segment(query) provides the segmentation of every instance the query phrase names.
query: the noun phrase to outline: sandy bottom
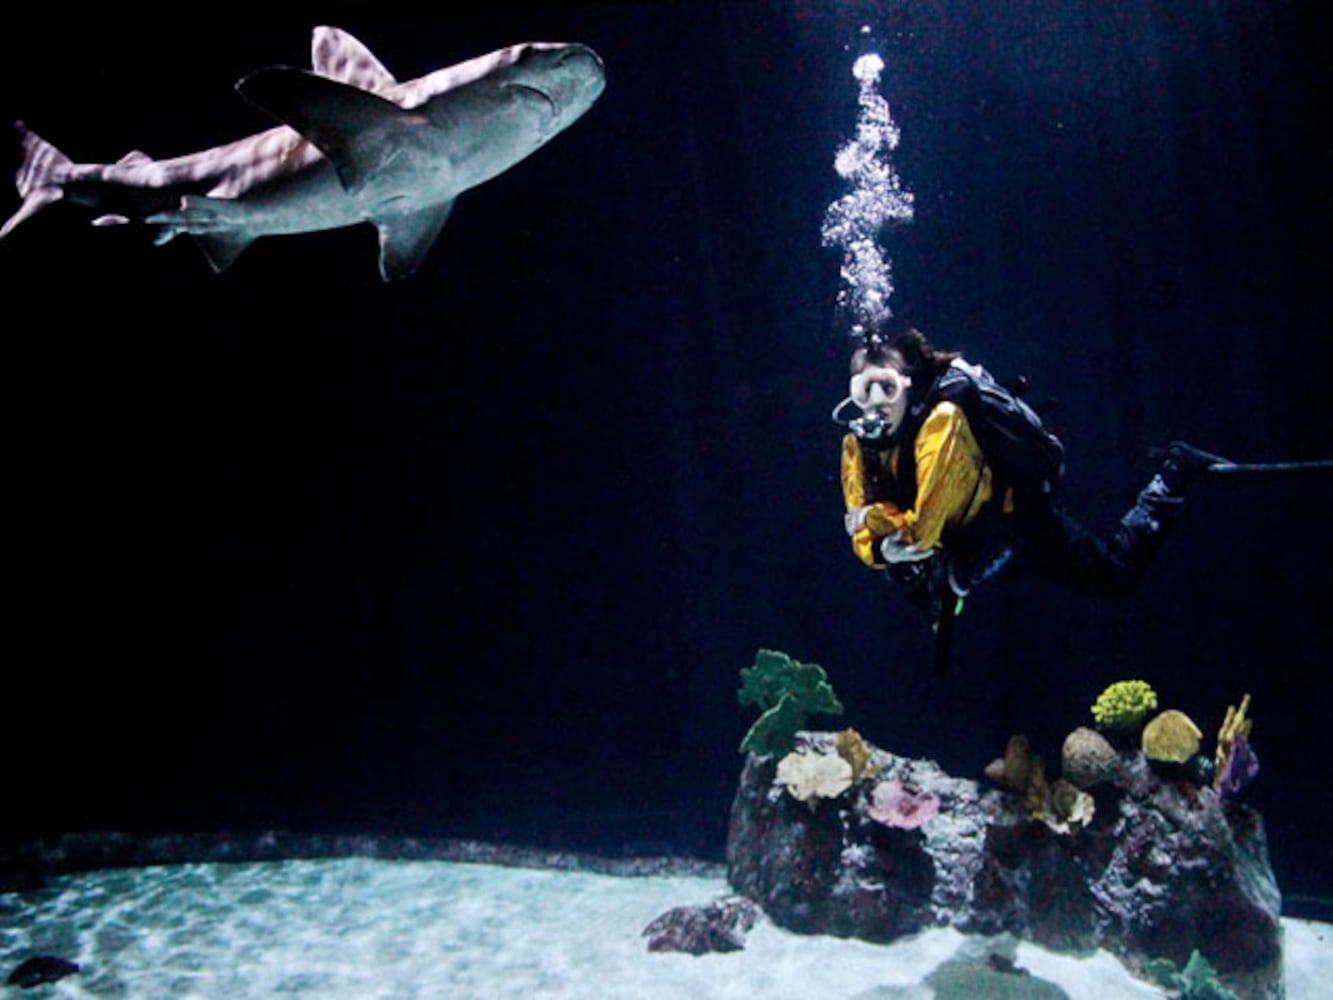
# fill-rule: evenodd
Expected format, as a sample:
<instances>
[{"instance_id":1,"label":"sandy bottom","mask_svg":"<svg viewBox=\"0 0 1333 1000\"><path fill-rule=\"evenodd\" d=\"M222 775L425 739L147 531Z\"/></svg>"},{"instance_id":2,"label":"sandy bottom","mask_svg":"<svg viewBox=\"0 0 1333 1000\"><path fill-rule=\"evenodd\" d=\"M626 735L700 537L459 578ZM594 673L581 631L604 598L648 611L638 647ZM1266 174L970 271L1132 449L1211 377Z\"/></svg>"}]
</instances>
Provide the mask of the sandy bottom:
<instances>
[{"instance_id":1,"label":"sandy bottom","mask_svg":"<svg viewBox=\"0 0 1333 1000\"><path fill-rule=\"evenodd\" d=\"M499 998L675 998L731 1000L835 998L927 1000L955 996L1112 1000L1166 996L1161 990L1132 978L1109 953L1063 957L1025 943L1007 943L1024 976L990 971L983 957L998 945L939 928L887 946L786 933L761 919L743 952L697 956L648 952L641 930L655 917L674 906L703 903L727 893L722 879L666 876L638 878L433 861L415 862L356 859L193 865L103 871L64 877L35 893L0 896L0 979L32 955L54 955L79 963L80 973L21 994L36 997L161 998L429 998L492 1000ZM1333 925L1284 919L1288 1000L1320 1000L1333 980Z\"/></svg>"}]
</instances>

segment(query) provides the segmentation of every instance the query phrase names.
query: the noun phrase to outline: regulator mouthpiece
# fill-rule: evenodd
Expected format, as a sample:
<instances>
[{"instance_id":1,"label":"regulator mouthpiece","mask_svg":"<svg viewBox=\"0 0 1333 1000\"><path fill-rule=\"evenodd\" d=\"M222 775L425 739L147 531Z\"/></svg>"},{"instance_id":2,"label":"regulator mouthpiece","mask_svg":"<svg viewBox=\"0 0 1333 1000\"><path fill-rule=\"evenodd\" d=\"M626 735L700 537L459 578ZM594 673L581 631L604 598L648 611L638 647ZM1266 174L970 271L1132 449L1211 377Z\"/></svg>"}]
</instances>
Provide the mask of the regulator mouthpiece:
<instances>
[{"instance_id":1,"label":"regulator mouthpiece","mask_svg":"<svg viewBox=\"0 0 1333 1000\"><path fill-rule=\"evenodd\" d=\"M861 440L877 440L885 435L887 423L878 412L865 410L853 397L848 396L836 405L831 414L832 420L840 426L845 427ZM845 417L842 412L850 406L856 408L860 415L852 418Z\"/></svg>"}]
</instances>

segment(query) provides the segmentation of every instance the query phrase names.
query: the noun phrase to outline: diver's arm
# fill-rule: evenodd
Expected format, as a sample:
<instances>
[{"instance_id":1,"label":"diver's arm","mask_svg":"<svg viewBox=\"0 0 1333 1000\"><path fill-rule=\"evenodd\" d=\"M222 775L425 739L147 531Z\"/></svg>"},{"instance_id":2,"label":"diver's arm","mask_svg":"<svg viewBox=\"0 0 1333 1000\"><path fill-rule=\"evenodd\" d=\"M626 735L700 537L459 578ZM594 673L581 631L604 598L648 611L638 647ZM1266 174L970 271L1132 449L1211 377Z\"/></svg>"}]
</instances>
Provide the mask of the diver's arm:
<instances>
[{"instance_id":1,"label":"diver's arm","mask_svg":"<svg viewBox=\"0 0 1333 1000\"><path fill-rule=\"evenodd\" d=\"M910 561L928 557L939 545L944 527L969 520L992 495L991 473L963 411L955 403L943 402L936 405L917 434L914 444L917 487L915 508L903 511L891 503L866 503L863 458L859 441L850 433L843 441L843 491L849 514L848 527L855 553L865 564L880 569L889 562ZM892 542L887 553L883 548L886 538Z\"/></svg>"},{"instance_id":2,"label":"diver's arm","mask_svg":"<svg viewBox=\"0 0 1333 1000\"><path fill-rule=\"evenodd\" d=\"M881 539L896 532L901 528L902 514L894 504L887 502L871 502L867 495L864 457L860 443L854 434L848 433L843 439L841 459L841 484L847 513L844 522L854 552L861 561L874 568L883 568L885 564L879 550Z\"/></svg>"},{"instance_id":3,"label":"diver's arm","mask_svg":"<svg viewBox=\"0 0 1333 1000\"><path fill-rule=\"evenodd\" d=\"M962 523L974 515L992 495L991 474L965 415L955 403L942 402L933 409L919 432L915 443L917 494L915 509L904 512L900 543L922 552L938 548L942 532L948 525Z\"/></svg>"}]
</instances>

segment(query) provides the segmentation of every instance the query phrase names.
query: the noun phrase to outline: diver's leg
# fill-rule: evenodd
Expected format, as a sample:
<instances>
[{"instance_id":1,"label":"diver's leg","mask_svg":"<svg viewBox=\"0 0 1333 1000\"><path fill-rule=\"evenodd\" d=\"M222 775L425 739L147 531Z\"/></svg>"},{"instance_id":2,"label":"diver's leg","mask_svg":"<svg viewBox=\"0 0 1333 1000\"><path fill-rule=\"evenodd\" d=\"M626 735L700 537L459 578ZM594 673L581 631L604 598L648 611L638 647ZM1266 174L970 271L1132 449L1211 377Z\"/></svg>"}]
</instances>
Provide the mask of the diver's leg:
<instances>
[{"instance_id":1,"label":"diver's leg","mask_svg":"<svg viewBox=\"0 0 1333 1000\"><path fill-rule=\"evenodd\" d=\"M1167 519L1152 508L1158 499L1151 484L1137 497L1134 507L1125 515L1110 541L1103 541L1062 510L1052 509L1037 518L1029 518L1028 531L1015 569L1048 579L1081 593L1106 597L1127 596L1135 590L1158 547Z\"/></svg>"},{"instance_id":2,"label":"diver's leg","mask_svg":"<svg viewBox=\"0 0 1333 1000\"><path fill-rule=\"evenodd\" d=\"M1162 466L1121 520L1109 541L1103 542L1064 512L1049 507L1030 519L1023 551L1024 569L1085 593L1108 597L1128 596L1137 590L1160 547L1168 526L1178 517L1186 489L1216 463L1225 461L1177 441L1164 451Z\"/></svg>"},{"instance_id":3,"label":"diver's leg","mask_svg":"<svg viewBox=\"0 0 1333 1000\"><path fill-rule=\"evenodd\" d=\"M1165 469L1156 475L1137 496L1131 509L1123 516L1107 546L1107 555L1114 577L1106 596L1126 596L1137 590L1160 547L1167 529L1178 517L1184 501L1181 486L1175 484Z\"/></svg>"}]
</instances>

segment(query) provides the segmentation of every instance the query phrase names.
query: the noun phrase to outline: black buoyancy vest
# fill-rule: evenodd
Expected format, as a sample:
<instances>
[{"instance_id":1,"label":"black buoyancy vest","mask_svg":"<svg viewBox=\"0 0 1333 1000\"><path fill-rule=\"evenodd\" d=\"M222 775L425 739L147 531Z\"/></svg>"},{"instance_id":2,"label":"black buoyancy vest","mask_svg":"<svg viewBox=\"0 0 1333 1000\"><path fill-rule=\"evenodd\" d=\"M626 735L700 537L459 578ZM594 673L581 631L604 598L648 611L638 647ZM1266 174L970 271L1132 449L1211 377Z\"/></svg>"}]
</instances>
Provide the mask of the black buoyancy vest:
<instances>
[{"instance_id":1,"label":"black buoyancy vest","mask_svg":"<svg viewBox=\"0 0 1333 1000\"><path fill-rule=\"evenodd\" d=\"M1063 473L1064 447L1058 438L1045 428L1038 414L1012 391L1000 384L986 369L958 359L937 376L925 393L911 403L899 434L894 437L904 445L899 450L894 501L904 510L916 506L915 440L930 413L943 401L958 405L966 417L987 464L992 470L997 496L1012 488L1017 498L1053 491Z\"/></svg>"}]
</instances>

